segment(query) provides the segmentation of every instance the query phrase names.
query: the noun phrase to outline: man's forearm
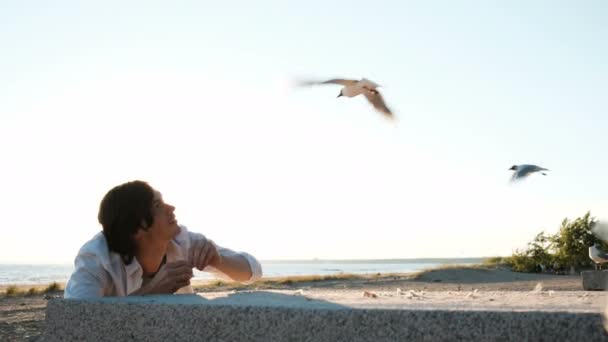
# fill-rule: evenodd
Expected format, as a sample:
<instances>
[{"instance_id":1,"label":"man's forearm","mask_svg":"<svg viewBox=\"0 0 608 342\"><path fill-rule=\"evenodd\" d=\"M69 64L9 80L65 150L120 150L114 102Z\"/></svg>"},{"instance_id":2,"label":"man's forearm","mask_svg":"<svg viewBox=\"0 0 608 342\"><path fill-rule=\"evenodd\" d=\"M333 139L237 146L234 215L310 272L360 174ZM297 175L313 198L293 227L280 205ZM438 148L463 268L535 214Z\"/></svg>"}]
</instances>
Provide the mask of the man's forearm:
<instances>
[{"instance_id":1,"label":"man's forearm","mask_svg":"<svg viewBox=\"0 0 608 342\"><path fill-rule=\"evenodd\" d=\"M236 255L221 256L220 262L212 265L217 269L228 276L232 279L236 281L246 281L252 278L252 272L251 267L249 263L246 258L238 254Z\"/></svg>"}]
</instances>

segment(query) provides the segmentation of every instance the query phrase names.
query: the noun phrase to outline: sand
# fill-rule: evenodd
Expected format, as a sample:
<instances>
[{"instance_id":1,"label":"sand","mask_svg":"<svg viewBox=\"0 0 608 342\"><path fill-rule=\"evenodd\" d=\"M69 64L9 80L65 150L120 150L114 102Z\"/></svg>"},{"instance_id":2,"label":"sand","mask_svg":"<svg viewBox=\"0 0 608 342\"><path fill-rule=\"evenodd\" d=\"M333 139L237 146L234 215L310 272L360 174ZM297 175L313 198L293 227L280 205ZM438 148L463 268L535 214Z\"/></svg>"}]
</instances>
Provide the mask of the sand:
<instances>
[{"instance_id":1,"label":"sand","mask_svg":"<svg viewBox=\"0 0 608 342\"><path fill-rule=\"evenodd\" d=\"M581 277L518 273L503 269L465 268L450 268L425 272L418 275L407 274L384 276L370 275L364 279L320 281L278 286L274 290L289 294L327 301L338 301L354 307L375 301L397 308L427 309L432 310L438 308L446 309L505 310L528 310L533 309L582 312L602 312L606 302L606 293L599 291L583 291ZM43 333L47 298L51 296L61 296L61 291L50 294L0 298L0 341L25 340L35 340ZM205 297L222 296L226 289L219 287L213 291L206 290Z\"/></svg>"}]
</instances>

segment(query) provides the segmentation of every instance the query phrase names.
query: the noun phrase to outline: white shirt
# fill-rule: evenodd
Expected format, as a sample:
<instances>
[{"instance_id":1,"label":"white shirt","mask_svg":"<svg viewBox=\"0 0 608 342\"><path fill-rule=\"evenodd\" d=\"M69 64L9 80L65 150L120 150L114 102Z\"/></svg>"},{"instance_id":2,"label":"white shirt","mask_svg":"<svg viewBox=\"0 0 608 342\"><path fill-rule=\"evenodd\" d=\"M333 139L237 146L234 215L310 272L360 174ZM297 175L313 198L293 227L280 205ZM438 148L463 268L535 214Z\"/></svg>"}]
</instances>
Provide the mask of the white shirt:
<instances>
[{"instance_id":1,"label":"white shirt","mask_svg":"<svg viewBox=\"0 0 608 342\"><path fill-rule=\"evenodd\" d=\"M126 296L139 289L142 285L143 269L135 257L130 264L125 265L120 255L114 252L110 252L104 235L100 232L82 246L75 260L75 269L66 286L64 293L64 298L83 298L107 296ZM185 226L180 225L181 231L169 244L166 255L167 263L180 260L188 260L189 248L194 240L206 239L204 235L187 231ZM261 278L262 274L261 266L255 257L247 253L234 251L217 245L220 256L241 255L248 261L253 275L247 282L252 282ZM211 272L224 279L231 279L212 266L207 266L204 271ZM192 287L189 285L180 289L175 293L193 293Z\"/></svg>"}]
</instances>

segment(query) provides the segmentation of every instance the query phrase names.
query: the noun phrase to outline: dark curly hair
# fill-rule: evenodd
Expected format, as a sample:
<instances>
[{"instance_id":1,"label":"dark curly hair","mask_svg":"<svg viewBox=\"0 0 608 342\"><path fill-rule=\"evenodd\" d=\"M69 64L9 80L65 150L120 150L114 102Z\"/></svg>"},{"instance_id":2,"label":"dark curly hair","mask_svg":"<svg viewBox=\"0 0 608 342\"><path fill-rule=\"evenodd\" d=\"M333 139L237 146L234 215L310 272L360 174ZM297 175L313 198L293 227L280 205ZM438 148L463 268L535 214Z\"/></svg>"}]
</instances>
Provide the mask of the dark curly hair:
<instances>
[{"instance_id":1,"label":"dark curly hair","mask_svg":"<svg viewBox=\"0 0 608 342\"><path fill-rule=\"evenodd\" d=\"M123 260L126 264L130 264L134 258L135 246L134 236L140 228L146 229L153 224L153 215L152 211L154 196L154 190L150 185L142 181L136 180L119 185L113 188L105 195L100 204L98 219L103 228L103 233L107 241L108 245L110 251L120 254Z\"/></svg>"}]
</instances>

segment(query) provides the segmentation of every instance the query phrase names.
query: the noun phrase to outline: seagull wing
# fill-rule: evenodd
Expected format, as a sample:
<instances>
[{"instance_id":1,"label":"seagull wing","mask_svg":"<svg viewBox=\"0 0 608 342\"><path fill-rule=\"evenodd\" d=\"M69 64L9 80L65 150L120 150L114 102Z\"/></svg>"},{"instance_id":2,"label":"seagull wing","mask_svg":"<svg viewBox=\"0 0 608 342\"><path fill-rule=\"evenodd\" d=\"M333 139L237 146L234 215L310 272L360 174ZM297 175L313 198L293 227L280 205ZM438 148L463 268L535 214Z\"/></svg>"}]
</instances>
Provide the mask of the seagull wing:
<instances>
[{"instance_id":1,"label":"seagull wing","mask_svg":"<svg viewBox=\"0 0 608 342\"><path fill-rule=\"evenodd\" d=\"M538 167L534 165L523 164L518 167L516 172L518 177L519 178L523 178L528 176L532 173L538 171L537 169Z\"/></svg>"},{"instance_id":2,"label":"seagull wing","mask_svg":"<svg viewBox=\"0 0 608 342\"><path fill-rule=\"evenodd\" d=\"M607 260L608 260L608 254L603 251L597 247L593 247L595 251L594 255L602 259Z\"/></svg>"},{"instance_id":3,"label":"seagull wing","mask_svg":"<svg viewBox=\"0 0 608 342\"><path fill-rule=\"evenodd\" d=\"M390 118L394 118L393 115L392 111L387 107L381 94L377 91L366 91L363 93L369 102L373 105L375 109L385 115L386 117Z\"/></svg>"},{"instance_id":4,"label":"seagull wing","mask_svg":"<svg viewBox=\"0 0 608 342\"><path fill-rule=\"evenodd\" d=\"M590 246L592 247L589 247L589 256L594 262L599 263L603 263L607 261L608 261L608 255L594 246Z\"/></svg>"},{"instance_id":5,"label":"seagull wing","mask_svg":"<svg viewBox=\"0 0 608 342\"><path fill-rule=\"evenodd\" d=\"M329 80L324 81L310 80L303 80L296 82L300 86L311 86L315 85L332 84L336 84L346 86L351 86L357 84L358 80L342 79L331 79Z\"/></svg>"},{"instance_id":6,"label":"seagull wing","mask_svg":"<svg viewBox=\"0 0 608 342\"><path fill-rule=\"evenodd\" d=\"M511 182L515 182L519 180L518 172L516 171L514 171L510 180Z\"/></svg>"},{"instance_id":7,"label":"seagull wing","mask_svg":"<svg viewBox=\"0 0 608 342\"><path fill-rule=\"evenodd\" d=\"M536 171L550 171L549 169L535 165L534 166L536 169Z\"/></svg>"},{"instance_id":8,"label":"seagull wing","mask_svg":"<svg viewBox=\"0 0 608 342\"><path fill-rule=\"evenodd\" d=\"M368 89L375 89L378 87L380 87L380 85L376 84L376 83L365 78L362 78L361 81L358 82L360 86L361 86Z\"/></svg>"},{"instance_id":9,"label":"seagull wing","mask_svg":"<svg viewBox=\"0 0 608 342\"><path fill-rule=\"evenodd\" d=\"M332 79L325 81L319 83L321 84L337 84L345 86L351 86L357 84L358 82L357 80L345 79Z\"/></svg>"}]
</instances>

